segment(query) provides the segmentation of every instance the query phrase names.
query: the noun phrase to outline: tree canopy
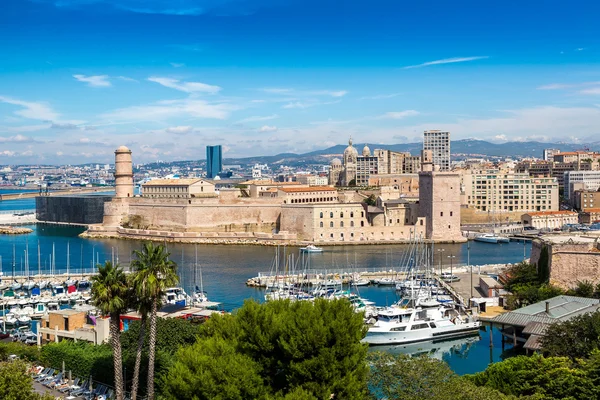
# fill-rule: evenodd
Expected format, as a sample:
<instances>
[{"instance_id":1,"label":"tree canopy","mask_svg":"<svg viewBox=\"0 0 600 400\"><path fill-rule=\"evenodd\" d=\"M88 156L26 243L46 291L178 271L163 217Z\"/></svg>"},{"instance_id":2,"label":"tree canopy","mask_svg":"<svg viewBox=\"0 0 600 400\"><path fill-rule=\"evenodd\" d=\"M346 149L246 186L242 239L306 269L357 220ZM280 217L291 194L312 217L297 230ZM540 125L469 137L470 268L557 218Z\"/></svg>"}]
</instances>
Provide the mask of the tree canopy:
<instances>
[{"instance_id":1,"label":"tree canopy","mask_svg":"<svg viewBox=\"0 0 600 400\"><path fill-rule=\"evenodd\" d=\"M27 372L26 365L22 362L17 361L13 362L0 362L0 399L5 400L53 400L54 398L49 395L41 395L35 392L32 385L32 378Z\"/></svg>"},{"instance_id":2,"label":"tree canopy","mask_svg":"<svg viewBox=\"0 0 600 400\"><path fill-rule=\"evenodd\" d=\"M600 312L594 312L577 316L566 321L556 323L549 326L545 334L542 338L542 346L544 353L550 356L559 356L568 357L572 359L586 358L595 350L600 349Z\"/></svg>"},{"instance_id":3,"label":"tree canopy","mask_svg":"<svg viewBox=\"0 0 600 400\"><path fill-rule=\"evenodd\" d=\"M319 299L313 303L306 302L275 301L264 304L248 301L233 315L215 316L202 325L200 339L190 348L180 350L176 355L174 362L162 384L162 394L177 393L180 399L190 398L180 393L196 393L197 399L211 399L218 390L222 399L238 399L252 391L252 395L282 398L328 398L333 394L335 398L352 399L364 399L367 395L367 376L368 368L365 362L367 346L359 342L366 333L361 314L356 314L347 300L328 301ZM243 382L247 384L245 388L234 388ZM224 370L229 374L226 380L221 374ZM207 352L210 357L201 356L202 352ZM173 379L182 376L187 379ZM202 379L198 373L202 369Z\"/></svg>"}]
</instances>

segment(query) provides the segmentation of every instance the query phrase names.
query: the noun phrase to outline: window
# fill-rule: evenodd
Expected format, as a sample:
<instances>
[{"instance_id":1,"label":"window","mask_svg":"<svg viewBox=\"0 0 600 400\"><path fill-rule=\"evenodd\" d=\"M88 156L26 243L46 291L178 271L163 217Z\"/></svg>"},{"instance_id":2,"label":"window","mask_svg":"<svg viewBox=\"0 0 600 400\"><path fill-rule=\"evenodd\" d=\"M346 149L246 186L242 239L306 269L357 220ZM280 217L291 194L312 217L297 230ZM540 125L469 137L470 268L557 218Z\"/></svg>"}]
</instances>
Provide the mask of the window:
<instances>
[{"instance_id":1,"label":"window","mask_svg":"<svg viewBox=\"0 0 600 400\"><path fill-rule=\"evenodd\" d=\"M450 212L450 216L452 217L453 216L453 212L451 210Z\"/></svg>"},{"instance_id":2,"label":"window","mask_svg":"<svg viewBox=\"0 0 600 400\"><path fill-rule=\"evenodd\" d=\"M320 212L320 218L323 218L323 212Z\"/></svg>"},{"instance_id":3,"label":"window","mask_svg":"<svg viewBox=\"0 0 600 400\"><path fill-rule=\"evenodd\" d=\"M343 212L340 212L340 217L343 218L344 216Z\"/></svg>"},{"instance_id":4,"label":"window","mask_svg":"<svg viewBox=\"0 0 600 400\"><path fill-rule=\"evenodd\" d=\"M322 220L320 223L320 228L323 228L324 226Z\"/></svg>"},{"instance_id":5,"label":"window","mask_svg":"<svg viewBox=\"0 0 600 400\"><path fill-rule=\"evenodd\" d=\"M361 227L364 227L364 221L361 221Z\"/></svg>"},{"instance_id":6,"label":"window","mask_svg":"<svg viewBox=\"0 0 600 400\"><path fill-rule=\"evenodd\" d=\"M440 216L443 217L443 212L440 212Z\"/></svg>"},{"instance_id":7,"label":"window","mask_svg":"<svg viewBox=\"0 0 600 400\"><path fill-rule=\"evenodd\" d=\"M330 238L334 238L332 237L334 236L332 232L330 235Z\"/></svg>"},{"instance_id":8,"label":"window","mask_svg":"<svg viewBox=\"0 0 600 400\"><path fill-rule=\"evenodd\" d=\"M342 220L340 223L340 227L343 228L344 227L344 223Z\"/></svg>"},{"instance_id":9,"label":"window","mask_svg":"<svg viewBox=\"0 0 600 400\"><path fill-rule=\"evenodd\" d=\"M423 220L420 220L420 224L422 227L423 223Z\"/></svg>"},{"instance_id":10,"label":"window","mask_svg":"<svg viewBox=\"0 0 600 400\"><path fill-rule=\"evenodd\" d=\"M402 327L396 327L389 329L392 331L397 331L401 332L406 330L406 327L404 326L400 326Z\"/></svg>"},{"instance_id":11,"label":"window","mask_svg":"<svg viewBox=\"0 0 600 400\"><path fill-rule=\"evenodd\" d=\"M351 227L354 227L354 221L351 221L350 224Z\"/></svg>"},{"instance_id":12,"label":"window","mask_svg":"<svg viewBox=\"0 0 600 400\"><path fill-rule=\"evenodd\" d=\"M353 218L354 217L354 213L352 212L350 212L350 217Z\"/></svg>"},{"instance_id":13,"label":"window","mask_svg":"<svg viewBox=\"0 0 600 400\"><path fill-rule=\"evenodd\" d=\"M417 330L422 329L429 328L429 325L426 323L422 323L420 324L414 324L411 328L411 330Z\"/></svg>"},{"instance_id":14,"label":"window","mask_svg":"<svg viewBox=\"0 0 600 400\"><path fill-rule=\"evenodd\" d=\"M330 228L333 228L334 227L334 223L332 222L330 222Z\"/></svg>"},{"instance_id":15,"label":"window","mask_svg":"<svg viewBox=\"0 0 600 400\"><path fill-rule=\"evenodd\" d=\"M333 212L330 212L330 218L333 218Z\"/></svg>"}]
</instances>

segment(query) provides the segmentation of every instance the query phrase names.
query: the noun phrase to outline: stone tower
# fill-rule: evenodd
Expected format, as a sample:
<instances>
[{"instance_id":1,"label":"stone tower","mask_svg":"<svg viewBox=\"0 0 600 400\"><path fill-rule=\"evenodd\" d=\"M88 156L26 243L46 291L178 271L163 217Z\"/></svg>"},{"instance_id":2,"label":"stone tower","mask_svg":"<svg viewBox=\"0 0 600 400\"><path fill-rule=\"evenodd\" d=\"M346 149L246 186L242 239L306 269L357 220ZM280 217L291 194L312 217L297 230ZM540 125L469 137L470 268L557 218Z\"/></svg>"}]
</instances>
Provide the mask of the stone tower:
<instances>
[{"instance_id":1,"label":"stone tower","mask_svg":"<svg viewBox=\"0 0 600 400\"><path fill-rule=\"evenodd\" d=\"M421 162L422 170L419 174L419 198L420 216L425 217L426 227L426 239L449 242L461 242L466 241L460 229L460 174L451 172L439 172L439 166L433 164L432 152L424 149L421 154Z\"/></svg>"},{"instance_id":2,"label":"stone tower","mask_svg":"<svg viewBox=\"0 0 600 400\"><path fill-rule=\"evenodd\" d=\"M133 172L131 150L124 146L120 146L115 152L115 171L114 175L115 179L116 195L117 198L124 198L133 197L134 191Z\"/></svg>"}]
</instances>

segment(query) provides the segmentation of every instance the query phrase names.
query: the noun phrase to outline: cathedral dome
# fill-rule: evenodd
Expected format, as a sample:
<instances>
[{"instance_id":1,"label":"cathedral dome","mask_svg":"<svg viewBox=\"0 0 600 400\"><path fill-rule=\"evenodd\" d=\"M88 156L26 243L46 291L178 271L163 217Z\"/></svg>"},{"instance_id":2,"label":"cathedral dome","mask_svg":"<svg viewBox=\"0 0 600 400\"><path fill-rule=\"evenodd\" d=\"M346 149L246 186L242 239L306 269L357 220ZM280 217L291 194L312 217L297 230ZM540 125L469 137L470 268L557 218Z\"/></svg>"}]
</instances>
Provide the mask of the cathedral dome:
<instances>
[{"instance_id":1,"label":"cathedral dome","mask_svg":"<svg viewBox=\"0 0 600 400\"><path fill-rule=\"evenodd\" d=\"M362 155L365 157L370 157L371 155L370 149L366 143L362 151Z\"/></svg>"},{"instance_id":2,"label":"cathedral dome","mask_svg":"<svg viewBox=\"0 0 600 400\"><path fill-rule=\"evenodd\" d=\"M350 138L348 147L345 149L344 154L344 159L346 163L351 162L356 162L356 158L358 157L358 153L356 149L353 147L352 142L352 138Z\"/></svg>"},{"instance_id":3,"label":"cathedral dome","mask_svg":"<svg viewBox=\"0 0 600 400\"><path fill-rule=\"evenodd\" d=\"M330 163L331 166L335 166L342 165L342 163L340 159L336 158L334 158Z\"/></svg>"}]
</instances>

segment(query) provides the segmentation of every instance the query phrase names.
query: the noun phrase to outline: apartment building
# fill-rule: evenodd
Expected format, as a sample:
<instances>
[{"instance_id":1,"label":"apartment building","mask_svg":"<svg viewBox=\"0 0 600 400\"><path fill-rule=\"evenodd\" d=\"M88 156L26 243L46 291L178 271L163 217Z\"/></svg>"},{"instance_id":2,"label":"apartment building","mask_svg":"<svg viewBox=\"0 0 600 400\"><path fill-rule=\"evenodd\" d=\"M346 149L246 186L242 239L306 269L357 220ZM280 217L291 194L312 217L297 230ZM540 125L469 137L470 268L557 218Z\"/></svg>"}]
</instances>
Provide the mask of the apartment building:
<instances>
[{"instance_id":1,"label":"apartment building","mask_svg":"<svg viewBox=\"0 0 600 400\"><path fill-rule=\"evenodd\" d=\"M550 211L559 209L558 184L554 178L548 177L532 177L525 173L508 173L493 169L477 171L464 171L462 182L463 188L463 204L476 209L489 212L502 211Z\"/></svg>"},{"instance_id":2,"label":"apartment building","mask_svg":"<svg viewBox=\"0 0 600 400\"><path fill-rule=\"evenodd\" d=\"M423 150L428 150L432 151L433 157L433 164L439 166L440 171L446 171L450 170L450 133L446 131L434 130L424 131L424 137Z\"/></svg>"},{"instance_id":3,"label":"apartment building","mask_svg":"<svg viewBox=\"0 0 600 400\"><path fill-rule=\"evenodd\" d=\"M580 190L574 190L573 196L571 200L574 208L583 212L586 212L592 209L596 209L600 208L600 191Z\"/></svg>"},{"instance_id":4,"label":"apartment building","mask_svg":"<svg viewBox=\"0 0 600 400\"><path fill-rule=\"evenodd\" d=\"M564 197L569 200L571 200L575 191L583 189L585 190L596 191L600 188L600 171L569 171L564 173Z\"/></svg>"}]
</instances>

